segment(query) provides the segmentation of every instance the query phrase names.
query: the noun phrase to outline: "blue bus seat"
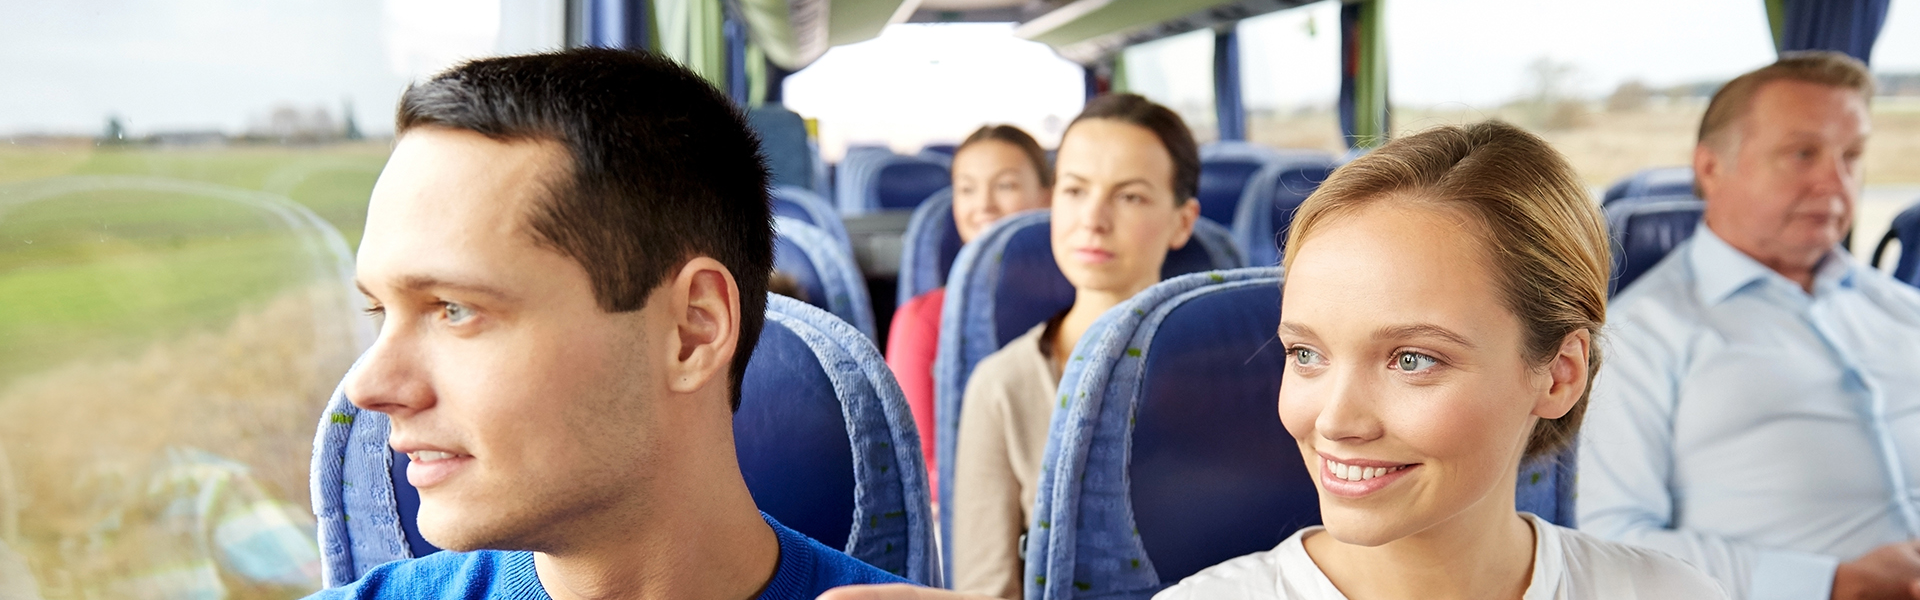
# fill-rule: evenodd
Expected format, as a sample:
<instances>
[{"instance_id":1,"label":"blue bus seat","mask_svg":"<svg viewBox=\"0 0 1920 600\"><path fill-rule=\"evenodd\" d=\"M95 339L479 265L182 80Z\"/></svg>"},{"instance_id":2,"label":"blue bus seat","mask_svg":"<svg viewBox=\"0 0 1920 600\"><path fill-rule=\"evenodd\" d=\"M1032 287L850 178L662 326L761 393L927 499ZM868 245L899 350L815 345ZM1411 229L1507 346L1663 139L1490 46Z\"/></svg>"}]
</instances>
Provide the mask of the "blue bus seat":
<instances>
[{"instance_id":1,"label":"blue bus seat","mask_svg":"<svg viewBox=\"0 0 1920 600\"><path fill-rule=\"evenodd\" d=\"M1883 256L1891 244L1896 241L1900 244L1898 257L1893 265L1892 276L1896 279L1915 286L1920 286L1920 202L1900 212L1893 220L1890 229L1877 244L1871 257L1870 264L1876 268L1880 266Z\"/></svg>"},{"instance_id":2,"label":"blue bus seat","mask_svg":"<svg viewBox=\"0 0 1920 600\"><path fill-rule=\"evenodd\" d=\"M793 218L822 229L839 241L848 254L852 255L852 245L844 223L834 206L810 189L788 186L776 186L771 189L772 210L775 215Z\"/></svg>"},{"instance_id":3,"label":"blue bus seat","mask_svg":"<svg viewBox=\"0 0 1920 600\"><path fill-rule=\"evenodd\" d=\"M770 177L769 185L790 187L813 188L815 151L810 142L804 119L778 102L771 102L747 111L748 123L760 140L762 152L766 159Z\"/></svg>"},{"instance_id":4,"label":"blue bus seat","mask_svg":"<svg viewBox=\"0 0 1920 600\"><path fill-rule=\"evenodd\" d=\"M902 252L896 290L896 306L902 305L913 298L944 285L949 272L962 244L952 210L952 188L945 188L934 194L914 209L902 239Z\"/></svg>"},{"instance_id":5,"label":"blue bus seat","mask_svg":"<svg viewBox=\"0 0 1920 600\"><path fill-rule=\"evenodd\" d=\"M1691 165L1682 167L1659 167L1643 169L1618 181L1607 189L1602 198L1602 205L1607 206L1621 200L1655 197L1680 196L1691 196L1693 192L1694 175Z\"/></svg>"},{"instance_id":6,"label":"blue bus seat","mask_svg":"<svg viewBox=\"0 0 1920 600\"><path fill-rule=\"evenodd\" d=\"M844 251L841 243L823 230L798 220L782 216L775 216L775 270L793 277L808 297L807 302L824 309L848 322L870 339L874 339L874 319L864 279L852 257Z\"/></svg>"},{"instance_id":7,"label":"blue bus seat","mask_svg":"<svg viewBox=\"0 0 1920 600\"><path fill-rule=\"evenodd\" d=\"M866 199L867 183L877 166L898 156L885 146L858 145L849 147L840 162L833 167L833 196L835 204L843 214L861 214L868 212Z\"/></svg>"},{"instance_id":8,"label":"blue bus seat","mask_svg":"<svg viewBox=\"0 0 1920 600\"><path fill-rule=\"evenodd\" d=\"M1330 161L1324 164L1275 164L1265 167L1252 178L1239 202L1232 226L1234 239L1251 266L1271 266L1279 264L1281 244L1290 226L1293 215L1303 201L1332 173L1336 166Z\"/></svg>"},{"instance_id":9,"label":"blue bus seat","mask_svg":"<svg viewBox=\"0 0 1920 600\"><path fill-rule=\"evenodd\" d=\"M1071 306L1076 292L1055 264L1051 251L1050 212L1035 209L1003 218L972 242L963 247L952 268L942 315L935 364L936 459L940 481L952 481L952 462L965 383L977 363L1009 341ZM1245 266L1226 228L1205 219L1197 219L1192 239L1182 248L1169 253L1162 270L1162 278L1196 272ZM940 504L950 506L951 486L940 486ZM942 531L951 526L951 513L942 512Z\"/></svg>"},{"instance_id":10,"label":"blue bus seat","mask_svg":"<svg viewBox=\"0 0 1920 600\"><path fill-rule=\"evenodd\" d=\"M1332 157L1321 152L1293 149L1275 149L1247 142L1228 141L1212 143L1202 147L1200 178L1196 196L1201 202L1201 215L1220 223L1230 223L1236 216L1238 204L1251 180L1263 167L1279 164L1314 164L1332 161Z\"/></svg>"},{"instance_id":11,"label":"blue bus seat","mask_svg":"<svg viewBox=\"0 0 1920 600\"><path fill-rule=\"evenodd\" d=\"M1205 568L1245 554L1271 549L1302 527L1320 524L1317 489L1296 443L1277 416L1276 403L1288 355L1275 339L1281 295L1279 268L1257 267L1188 275L1162 282L1102 316L1078 343L1061 381L1061 407L1053 418L1026 549L1026 598L1145 598ZM1517 507L1571 527L1571 453L1529 463L1521 472Z\"/></svg>"},{"instance_id":12,"label":"blue bus seat","mask_svg":"<svg viewBox=\"0 0 1920 600\"><path fill-rule=\"evenodd\" d=\"M950 185L951 177L947 166L922 159L905 157L897 157L877 166L867 187L867 212L895 210L912 210L936 192Z\"/></svg>"},{"instance_id":13,"label":"blue bus seat","mask_svg":"<svg viewBox=\"0 0 1920 600\"><path fill-rule=\"evenodd\" d=\"M1605 208L1612 244L1613 276L1609 289L1610 297L1618 294L1664 258L1672 249L1691 236L1702 218L1705 203L1689 195L1634 199L1630 202L1620 202Z\"/></svg>"},{"instance_id":14,"label":"blue bus seat","mask_svg":"<svg viewBox=\"0 0 1920 600\"><path fill-rule=\"evenodd\" d=\"M923 146L916 156L921 159L940 164L950 169L958 148L957 144L945 143L934 143Z\"/></svg>"},{"instance_id":15,"label":"blue bus seat","mask_svg":"<svg viewBox=\"0 0 1920 600\"><path fill-rule=\"evenodd\" d=\"M769 296L766 324L743 381L741 408L734 418L736 448L744 478L758 506L782 523L868 563L923 584L938 586L942 580L933 545L933 521L917 433L905 402L877 350L836 317L788 297ZM311 477L327 586L350 584L378 565L437 552L413 527L420 508L419 496L404 477L408 458L387 447L389 422L385 414L359 410L337 389L321 419Z\"/></svg>"}]
</instances>

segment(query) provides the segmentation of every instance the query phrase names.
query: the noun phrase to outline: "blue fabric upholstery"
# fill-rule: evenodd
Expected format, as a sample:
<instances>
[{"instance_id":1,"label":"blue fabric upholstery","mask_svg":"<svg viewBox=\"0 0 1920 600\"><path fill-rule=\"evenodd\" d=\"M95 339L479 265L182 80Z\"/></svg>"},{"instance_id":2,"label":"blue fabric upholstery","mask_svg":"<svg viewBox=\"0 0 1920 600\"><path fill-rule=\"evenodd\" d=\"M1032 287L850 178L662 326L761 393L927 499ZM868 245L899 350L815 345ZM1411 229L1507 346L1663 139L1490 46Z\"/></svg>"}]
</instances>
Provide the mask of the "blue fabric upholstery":
<instances>
[{"instance_id":1,"label":"blue fabric upholstery","mask_svg":"<svg viewBox=\"0 0 1920 600\"><path fill-rule=\"evenodd\" d=\"M1290 226L1293 215L1300 205L1334 170L1335 165L1329 161L1322 164L1273 164L1262 169L1249 183L1240 201L1232 225L1232 234L1236 244L1247 258L1247 263L1252 266L1271 266L1279 264L1281 244Z\"/></svg>"},{"instance_id":2,"label":"blue fabric upholstery","mask_svg":"<svg viewBox=\"0 0 1920 600\"><path fill-rule=\"evenodd\" d=\"M952 481L952 461L965 382L976 364L1010 340L1072 305L1075 291L1055 264L1051 251L1050 214L1042 209L1006 216L960 250L948 282L934 367L937 458L941 481ZM1182 248L1169 253L1162 271L1163 278L1201 271L1244 266L1230 233L1216 223L1197 219L1192 240ZM951 486L941 486L941 505L950 505ZM941 513L943 531L950 527L950 513Z\"/></svg>"},{"instance_id":3,"label":"blue fabric upholstery","mask_svg":"<svg viewBox=\"0 0 1920 600\"><path fill-rule=\"evenodd\" d=\"M927 481L911 413L877 350L837 317L787 297L769 296L766 324L742 384L742 404L734 423L736 449L747 486L762 510L790 527L875 566L924 584L942 584L933 544L933 525ZM328 587L348 584L378 565L437 551L421 539L408 540L419 509L418 498L404 478L404 463L387 447L388 419L381 413L359 410L337 389L321 420L316 442L311 483Z\"/></svg>"},{"instance_id":4,"label":"blue fabric upholstery","mask_svg":"<svg viewBox=\"0 0 1920 600\"><path fill-rule=\"evenodd\" d=\"M748 110L748 123L760 139L762 154L766 157L770 178L770 185L811 189L814 185L814 170L815 150L810 143L804 119L779 103L772 102Z\"/></svg>"},{"instance_id":5,"label":"blue fabric upholstery","mask_svg":"<svg viewBox=\"0 0 1920 600\"><path fill-rule=\"evenodd\" d=\"M1608 188L1602 197L1602 205L1606 206L1620 200L1652 197L1689 196L1693 194L1694 173L1690 166L1683 167L1660 167L1644 169L1620 180Z\"/></svg>"},{"instance_id":6,"label":"blue fabric upholstery","mask_svg":"<svg viewBox=\"0 0 1920 600\"><path fill-rule=\"evenodd\" d=\"M911 210L934 194L950 185L951 177L945 165L916 158L901 158L879 167L874 176L868 195L871 210Z\"/></svg>"},{"instance_id":7,"label":"blue fabric upholstery","mask_svg":"<svg viewBox=\"0 0 1920 600\"><path fill-rule=\"evenodd\" d=\"M866 197L867 185L878 166L898 157L888 148L881 146L850 146L842 159L833 169L834 202L844 215L863 214L871 211Z\"/></svg>"},{"instance_id":8,"label":"blue fabric upholstery","mask_svg":"<svg viewBox=\"0 0 1920 600\"><path fill-rule=\"evenodd\" d=\"M816 227L791 218L775 216L775 269L795 278L808 295L808 302L825 309L851 324L870 339L874 339L875 325L865 281L853 259L831 235Z\"/></svg>"},{"instance_id":9,"label":"blue fabric upholstery","mask_svg":"<svg viewBox=\"0 0 1920 600\"><path fill-rule=\"evenodd\" d=\"M1317 490L1295 442L1278 418L1275 406L1287 355L1272 336L1279 320L1280 276L1277 267L1260 267L1188 275L1162 282L1102 316L1077 344L1060 384L1062 408L1054 413L1026 550L1026 598L1145 598L1200 570L1237 556L1273 548L1299 528L1320 523ZM1523 468L1517 506L1570 526L1572 466L1548 460Z\"/></svg>"},{"instance_id":10,"label":"blue fabric upholstery","mask_svg":"<svg viewBox=\"0 0 1920 600\"><path fill-rule=\"evenodd\" d=\"M957 151L957 145L951 144L938 143L925 145L916 155L920 159L939 164L951 169L953 159Z\"/></svg>"},{"instance_id":11,"label":"blue fabric upholstery","mask_svg":"<svg viewBox=\"0 0 1920 600\"><path fill-rule=\"evenodd\" d=\"M796 219L822 229L839 241L848 255L852 256L852 245L844 223L835 208L823 198L809 189L786 186L775 186L770 195L774 214Z\"/></svg>"},{"instance_id":12,"label":"blue fabric upholstery","mask_svg":"<svg viewBox=\"0 0 1920 600\"><path fill-rule=\"evenodd\" d=\"M1613 248L1613 275L1609 290L1610 296L1617 294L1665 257L1674 247L1692 235L1703 214L1705 203L1690 196L1646 197L1605 207Z\"/></svg>"},{"instance_id":13,"label":"blue fabric upholstery","mask_svg":"<svg viewBox=\"0 0 1920 600\"><path fill-rule=\"evenodd\" d=\"M896 306L934 289L944 286L948 274L962 244L952 212L952 191L948 188L935 193L914 210L902 239L902 254L897 282Z\"/></svg>"},{"instance_id":14,"label":"blue fabric upholstery","mask_svg":"<svg viewBox=\"0 0 1920 600\"><path fill-rule=\"evenodd\" d=\"M1876 246L1871 259L1870 264L1878 268L1885 252L1892 242L1898 241L1900 245L1900 253L1893 266L1892 276L1896 279L1914 286L1920 286L1920 202L1898 213L1893 220L1889 230Z\"/></svg>"},{"instance_id":15,"label":"blue fabric upholstery","mask_svg":"<svg viewBox=\"0 0 1920 600\"><path fill-rule=\"evenodd\" d=\"M1224 141L1206 145L1201 150L1201 169L1196 196L1201 202L1201 215L1218 223L1230 223L1235 217L1239 203L1245 190L1257 172L1270 165L1299 163L1310 164L1331 161L1332 157L1321 152L1295 149L1276 149L1241 141Z\"/></svg>"}]
</instances>

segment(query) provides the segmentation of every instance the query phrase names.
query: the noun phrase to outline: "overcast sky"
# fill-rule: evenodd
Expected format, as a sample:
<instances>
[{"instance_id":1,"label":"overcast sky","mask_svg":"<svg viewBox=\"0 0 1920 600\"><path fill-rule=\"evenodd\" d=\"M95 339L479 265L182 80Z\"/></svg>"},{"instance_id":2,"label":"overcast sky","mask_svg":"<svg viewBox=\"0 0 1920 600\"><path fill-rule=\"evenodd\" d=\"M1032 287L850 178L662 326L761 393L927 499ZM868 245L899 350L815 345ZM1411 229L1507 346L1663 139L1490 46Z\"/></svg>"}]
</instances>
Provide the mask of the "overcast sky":
<instances>
[{"instance_id":1,"label":"overcast sky","mask_svg":"<svg viewBox=\"0 0 1920 600\"><path fill-rule=\"evenodd\" d=\"M406 84L465 57L552 47L561 43L561 0L0 0L0 134L33 132L95 134L110 114L124 117L132 133L215 128L238 133L280 104L338 112L348 102L364 131L389 132L393 103ZM1387 22L1392 99L1401 104L1495 106L1523 92L1528 64L1542 57L1572 65L1580 91L1598 96L1629 78L1664 85L1727 77L1767 62L1772 53L1760 0L1388 0ZM873 42L835 49L815 67L790 78L789 102L838 125L846 138L886 134L912 125L952 127L992 120L1025 124L1047 137L1046 118L1068 118L1078 109L1080 84L1077 69L1040 46L1015 40L1004 24L964 27L902 26ZM1251 106L1327 104L1337 88L1337 4L1325 2L1242 23L1244 85ZM1154 44L1129 54L1131 82L1170 102L1211 103L1210 41L1205 32ZM1875 54L1876 71L1920 72L1920 0L1895 0Z\"/></svg>"}]
</instances>

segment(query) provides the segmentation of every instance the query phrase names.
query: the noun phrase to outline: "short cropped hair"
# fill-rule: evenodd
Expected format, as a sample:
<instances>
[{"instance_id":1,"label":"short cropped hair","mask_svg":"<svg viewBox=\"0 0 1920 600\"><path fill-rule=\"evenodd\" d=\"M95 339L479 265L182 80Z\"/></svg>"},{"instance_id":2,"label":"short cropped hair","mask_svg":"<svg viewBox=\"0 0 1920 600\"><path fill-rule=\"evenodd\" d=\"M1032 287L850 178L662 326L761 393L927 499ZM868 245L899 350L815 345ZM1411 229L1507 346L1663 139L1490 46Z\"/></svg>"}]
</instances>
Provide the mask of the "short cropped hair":
<instances>
[{"instance_id":1,"label":"short cropped hair","mask_svg":"<svg viewBox=\"0 0 1920 600\"><path fill-rule=\"evenodd\" d=\"M1524 453L1529 457L1551 454L1569 446L1581 423L1601 357L1598 341L1605 316L1606 291L1611 268L1610 247L1603 219L1581 180L1564 158L1543 140L1512 125L1495 121L1464 126L1445 126L1398 138L1336 170L1298 209L1287 240L1283 263L1289 267L1301 244L1325 226L1362 206L1381 202L1458 208L1477 223L1492 272L1504 298L1504 306L1522 322L1525 360L1538 367L1550 363L1567 334L1586 329L1596 342L1589 344L1587 388L1565 416L1537 422Z\"/></svg>"},{"instance_id":2,"label":"short cropped hair","mask_svg":"<svg viewBox=\"0 0 1920 600\"><path fill-rule=\"evenodd\" d=\"M1089 119L1106 119L1138 126L1149 130L1157 136L1171 157L1174 167L1173 179L1170 183L1175 198L1176 207L1196 197L1199 178L1200 164L1198 145L1189 129L1177 113L1136 94L1112 94L1098 97L1089 102L1069 126L1069 132L1072 126Z\"/></svg>"},{"instance_id":3,"label":"short cropped hair","mask_svg":"<svg viewBox=\"0 0 1920 600\"><path fill-rule=\"evenodd\" d=\"M1036 140L1018 127L1002 124L983 126L972 133L954 150L956 156L962 151L971 146L982 142L995 141L1008 144L1018 149L1035 169L1040 185L1044 188L1050 188L1053 184L1053 173L1045 152Z\"/></svg>"},{"instance_id":4,"label":"short cropped hair","mask_svg":"<svg viewBox=\"0 0 1920 600\"><path fill-rule=\"evenodd\" d=\"M737 411L745 368L763 326L768 278L773 266L773 238L767 169L756 137L731 101L689 70L668 59L644 52L582 48L549 53L474 60L407 88L401 99L396 121L397 136L425 126L471 131L499 141L546 140L563 146L571 160L563 180L548 182L549 197L526 215L535 241L575 260L587 271L598 306L609 313L643 309L649 296L681 266L699 255L713 258L729 269L739 288L741 311L739 337L730 367L730 405Z\"/></svg>"},{"instance_id":5,"label":"short cropped hair","mask_svg":"<svg viewBox=\"0 0 1920 600\"><path fill-rule=\"evenodd\" d=\"M1785 53L1774 63L1737 77L1720 88L1711 99L1699 129L1697 142L1702 145L1719 146L1734 129L1734 125L1746 117L1757 92L1767 84L1778 80L1792 80L1846 89L1857 93L1865 100L1871 100L1875 87L1872 75L1864 63L1846 54L1830 51L1795 51Z\"/></svg>"}]
</instances>

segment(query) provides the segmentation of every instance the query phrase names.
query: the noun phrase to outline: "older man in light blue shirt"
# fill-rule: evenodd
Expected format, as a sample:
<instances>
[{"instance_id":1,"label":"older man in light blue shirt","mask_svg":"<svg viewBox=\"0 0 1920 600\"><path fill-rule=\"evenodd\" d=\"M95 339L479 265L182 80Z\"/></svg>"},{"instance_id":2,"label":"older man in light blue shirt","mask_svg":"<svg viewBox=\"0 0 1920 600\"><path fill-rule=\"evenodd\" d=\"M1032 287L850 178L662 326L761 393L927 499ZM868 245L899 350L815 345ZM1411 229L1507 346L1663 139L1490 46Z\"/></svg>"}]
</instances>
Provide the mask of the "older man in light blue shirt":
<instances>
[{"instance_id":1,"label":"older man in light blue shirt","mask_svg":"<svg viewBox=\"0 0 1920 600\"><path fill-rule=\"evenodd\" d=\"M1920 292L1856 263L1838 244L1848 230L1862 181L1858 162L1869 130L1866 106L1872 87L1863 65L1839 54L1795 55L1727 84L1708 108L1695 157L1697 189L1707 203L1703 228L1614 300L1609 312L1608 359L1596 381L1580 454L1579 518L1582 531L1669 552L1714 575L1736 599L1920 598L1920 500Z\"/></svg>"}]
</instances>

